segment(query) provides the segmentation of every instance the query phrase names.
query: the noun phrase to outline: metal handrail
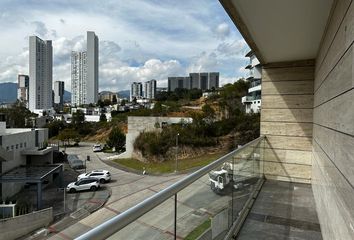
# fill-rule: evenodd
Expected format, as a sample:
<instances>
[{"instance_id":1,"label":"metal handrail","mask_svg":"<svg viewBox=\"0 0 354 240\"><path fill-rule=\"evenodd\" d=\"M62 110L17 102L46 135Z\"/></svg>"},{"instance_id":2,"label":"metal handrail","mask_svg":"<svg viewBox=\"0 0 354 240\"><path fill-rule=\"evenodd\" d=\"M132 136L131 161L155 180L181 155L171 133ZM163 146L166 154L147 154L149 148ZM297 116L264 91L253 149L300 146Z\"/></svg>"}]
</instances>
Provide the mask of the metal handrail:
<instances>
[{"instance_id":1,"label":"metal handrail","mask_svg":"<svg viewBox=\"0 0 354 240\"><path fill-rule=\"evenodd\" d=\"M150 197L133 207L129 209L107 221L101 224L75 239L78 240L88 240L93 239L97 240L101 239L105 239L122 229L129 224L143 215L156 207L188 186L220 165L229 160L229 157L241 151L256 142L261 140L265 137L260 135L260 137L227 154L213 162L191 174L180 180L172 185Z\"/></svg>"}]
</instances>

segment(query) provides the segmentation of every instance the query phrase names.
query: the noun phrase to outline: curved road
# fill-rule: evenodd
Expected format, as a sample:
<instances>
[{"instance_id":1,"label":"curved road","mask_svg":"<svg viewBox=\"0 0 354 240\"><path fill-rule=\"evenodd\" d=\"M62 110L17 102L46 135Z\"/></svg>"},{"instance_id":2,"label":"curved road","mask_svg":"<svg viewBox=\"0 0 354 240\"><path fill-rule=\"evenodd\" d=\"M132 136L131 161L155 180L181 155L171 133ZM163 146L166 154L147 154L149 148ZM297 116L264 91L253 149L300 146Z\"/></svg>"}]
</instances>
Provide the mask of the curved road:
<instances>
[{"instance_id":1,"label":"curved road","mask_svg":"<svg viewBox=\"0 0 354 240\"><path fill-rule=\"evenodd\" d=\"M51 239L72 239L82 234L133 206L179 180L186 175L153 176L136 174L123 171L107 165L102 160L112 155L101 153L93 153L91 148L92 144L86 143L76 148L68 148L66 153L73 154L77 154L83 160L88 154L92 160L87 165L88 170L99 169L105 169L110 171L112 175L112 181L106 185L111 189L111 196L102 208L76 223L51 237ZM207 174L189 186L178 193L177 206L177 239L184 239L191 231L212 217L218 215L224 218L230 203L231 198L230 194L224 196L216 195L210 188L208 175ZM129 239L173 239L174 225L174 198L170 198L160 205L110 237L109 239L120 239L124 240ZM237 208L242 208L243 204L247 199L249 194L248 190L242 190L234 193L235 202L237 198ZM214 233L222 233L225 229L219 227L218 229L213 229Z\"/></svg>"},{"instance_id":2,"label":"curved road","mask_svg":"<svg viewBox=\"0 0 354 240\"><path fill-rule=\"evenodd\" d=\"M98 225L124 211L142 201L153 194L177 181L185 175L156 176L142 175L126 172L110 166L104 163L101 159L104 160L109 156L113 155L100 152L95 154L92 150L92 143L80 143L80 147L67 148L66 151L69 154L74 154L78 155L80 159L86 159L87 156L90 156L90 161L86 161L88 171L96 169L104 169L110 171L112 177L112 181L106 184L111 190L111 196L102 208L62 231L51 237L50 239L72 239L84 233L90 229Z\"/></svg>"}]
</instances>

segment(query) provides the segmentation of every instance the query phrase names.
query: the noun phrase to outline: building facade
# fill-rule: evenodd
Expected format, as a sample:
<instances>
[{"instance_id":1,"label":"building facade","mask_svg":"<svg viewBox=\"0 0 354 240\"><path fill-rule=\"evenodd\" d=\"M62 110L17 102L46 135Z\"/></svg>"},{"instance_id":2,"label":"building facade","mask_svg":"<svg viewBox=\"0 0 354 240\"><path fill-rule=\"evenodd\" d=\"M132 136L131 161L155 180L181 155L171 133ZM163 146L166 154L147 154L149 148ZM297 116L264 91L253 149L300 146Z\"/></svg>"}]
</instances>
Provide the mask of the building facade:
<instances>
[{"instance_id":1,"label":"building facade","mask_svg":"<svg viewBox=\"0 0 354 240\"><path fill-rule=\"evenodd\" d=\"M87 73L86 92L87 96L86 97L86 104L93 103L97 103L98 99L99 71L99 40L97 36L94 32L88 30L87 35Z\"/></svg>"},{"instance_id":2,"label":"building facade","mask_svg":"<svg viewBox=\"0 0 354 240\"><path fill-rule=\"evenodd\" d=\"M94 32L87 32L87 51L79 52L73 51L71 55L71 90L72 94L71 99L71 103L75 106L83 105L84 104L97 103L98 99L98 38Z\"/></svg>"},{"instance_id":3,"label":"building facade","mask_svg":"<svg viewBox=\"0 0 354 240\"><path fill-rule=\"evenodd\" d=\"M72 93L71 98L71 104L74 106L78 106L86 103L87 102L86 98L87 94L86 92L87 88L86 89L87 80L86 82L87 76L87 69L86 71L87 66L86 61L87 63L87 53L85 52L75 52L73 51L71 55L71 89Z\"/></svg>"},{"instance_id":4,"label":"building facade","mask_svg":"<svg viewBox=\"0 0 354 240\"><path fill-rule=\"evenodd\" d=\"M52 108L52 64L53 60L52 53L52 40L47 40L45 41L36 36L29 36L29 80L29 109L32 111L36 109L48 109Z\"/></svg>"},{"instance_id":5,"label":"building facade","mask_svg":"<svg viewBox=\"0 0 354 240\"><path fill-rule=\"evenodd\" d=\"M157 87L156 88L157 84L157 81L154 79L151 80L144 83L144 98L149 99L155 99Z\"/></svg>"},{"instance_id":6,"label":"building facade","mask_svg":"<svg viewBox=\"0 0 354 240\"><path fill-rule=\"evenodd\" d=\"M0 122L0 174L5 173L19 166L24 165L29 166L51 164L53 163L53 148L45 146L45 143L48 139L48 129L15 128L6 128L6 122ZM2 199L9 197L20 191L24 184L22 183L10 182L12 183L0 183L0 194L2 195Z\"/></svg>"},{"instance_id":7,"label":"building facade","mask_svg":"<svg viewBox=\"0 0 354 240\"><path fill-rule=\"evenodd\" d=\"M61 111L63 110L64 98L64 82L62 81L55 81L54 84L54 108L59 111Z\"/></svg>"},{"instance_id":8,"label":"building facade","mask_svg":"<svg viewBox=\"0 0 354 240\"><path fill-rule=\"evenodd\" d=\"M245 109L246 113L256 113L260 112L261 106L261 74L262 70L259 61L256 57L254 53L251 51L245 55L250 58L249 63L246 67L249 71L247 78L247 81L251 82L250 83L250 89L249 87L247 96L242 97L242 102L244 106L245 104Z\"/></svg>"},{"instance_id":9,"label":"building facade","mask_svg":"<svg viewBox=\"0 0 354 240\"><path fill-rule=\"evenodd\" d=\"M142 98L143 96L143 90L142 83L140 82L133 82L131 85L130 97L130 101L133 101L134 97L136 99Z\"/></svg>"},{"instance_id":10,"label":"building facade","mask_svg":"<svg viewBox=\"0 0 354 240\"><path fill-rule=\"evenodd\" d=\"M173 91L177 88L192 89L197 88L195 89L200 89L204 91L218 88L219 86L219 73L217 72L211 72L209 73L191 73L190 72L189 77L168 77L168 91Z\"/></svg>"},{"instance_id":11,"label":"building facade","mask_svg":"<svg viewBox=\"0 0 354 240\"><path fill-rule=\"evenodd\" d=\"M18 84L17 95L17 99L25 104L28 109L29 91L29 76L27 75L18 75Z\"/></svg>"}]
</instances>

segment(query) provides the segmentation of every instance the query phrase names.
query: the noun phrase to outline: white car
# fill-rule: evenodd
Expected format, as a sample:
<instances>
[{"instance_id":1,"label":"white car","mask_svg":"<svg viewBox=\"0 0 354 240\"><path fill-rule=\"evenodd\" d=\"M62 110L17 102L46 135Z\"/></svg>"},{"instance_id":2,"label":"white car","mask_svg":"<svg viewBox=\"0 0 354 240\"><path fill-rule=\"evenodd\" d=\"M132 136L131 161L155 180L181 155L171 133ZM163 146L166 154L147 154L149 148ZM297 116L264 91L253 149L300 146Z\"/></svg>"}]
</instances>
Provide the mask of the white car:
<instances>
[{"instance_id":1,"label":"white car","mask_svg":"<svg viewBox=\"0 0 354 240\"><path fill-rule=\"evenodd\" d=\"M109 182L111 180L111 176L109 171L105 170L96 170L86 173L80 174L77 179L79 180L89 178L94 178L98 180L101 183Z\"/></svg>"},{"instance_id":2,"label":"white car","mask_svg":"<svg viewBox=\"0 0 354 240\"><path fill-rule=\"evenodd\" d=\"M94 145L93 146L93 152L98 152L102 151L102 148L100 144L96 144Z\"/></svg>"},{"instance_id":3,"label":"white car","mask_svg":"<svg viewBox=\"0 0 354 240\"><path fill-rule=\"evenodd\" d=\"M75 182L73 182L67 185L66 191L72 193L79 191L87 190L96 191L100 186L99 180L98 180L95 178L84 178L86 179L82 179Z\"/></svg>"}]
</instances>

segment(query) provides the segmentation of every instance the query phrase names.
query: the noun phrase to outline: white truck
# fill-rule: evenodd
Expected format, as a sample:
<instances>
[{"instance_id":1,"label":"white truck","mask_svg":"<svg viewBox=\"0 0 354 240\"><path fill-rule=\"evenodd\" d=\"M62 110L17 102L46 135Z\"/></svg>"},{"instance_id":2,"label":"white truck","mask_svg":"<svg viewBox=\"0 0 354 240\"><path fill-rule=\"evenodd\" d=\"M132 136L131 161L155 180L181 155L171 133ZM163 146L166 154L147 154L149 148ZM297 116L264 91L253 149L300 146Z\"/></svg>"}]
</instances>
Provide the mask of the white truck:
<instances>
[{"instance_id":1,"label":"white truck","mask_svg":"<svg viewBox=\"0 0 354 240\"><path fill-rule=\"evenodd\" d=\"M226 194L232 190L232 187L237 190L240 190L256 181L260 175L253 169L253 162L249 161L248 162L244 162L236 164L224 163L220 170L213 171L209 172L209 176L210 186L213 191L218 194Z\"/></svg>"}]
</instances>

